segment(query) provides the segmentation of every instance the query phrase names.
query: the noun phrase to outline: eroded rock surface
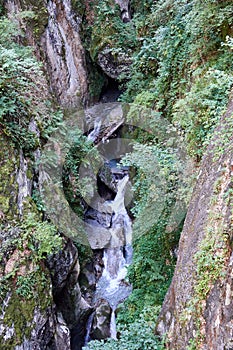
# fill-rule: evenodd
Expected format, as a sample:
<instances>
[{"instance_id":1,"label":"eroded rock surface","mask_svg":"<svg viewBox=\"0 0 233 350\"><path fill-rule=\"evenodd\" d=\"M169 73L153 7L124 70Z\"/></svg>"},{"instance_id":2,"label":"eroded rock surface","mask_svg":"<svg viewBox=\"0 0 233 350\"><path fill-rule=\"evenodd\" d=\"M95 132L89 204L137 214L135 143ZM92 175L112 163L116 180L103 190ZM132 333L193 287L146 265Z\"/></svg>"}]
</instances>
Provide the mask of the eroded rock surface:
<instances>
[{"instance_id":1,"label":"eroded rock surface","mask_svg":"<svg viewBox=\"0 0 233 350\"><path fill-rule=\"evenodd\" d=\"M84 50L81 41L79 33L79 28L80 24L78 19L74 15L71 8L71 0L66 0L62 1L58 0L51 0L47 2L39 1L36 3L30 0L26 2L21 0L16 0L12 1L6 1L6 5L9 15L13 17L24 10L33 10L38 16L35 21L28 22L18 16L19 25L26 30L26 37L29 44L34 46L36 56L45 62L45 67L47 71L51 90L55 95L58 101L62 106L69 107L79 106L81 104L86 104L88 97L88 82Z\"/></svg>"},{"instance_id":2,"label":"eroded rock surface","mask_svg":"<svg viewBox=\"0 0 233 350\"><path fill-rule=\"evenodd\" d=\"M114 56L110 47L106 46L98 55L98 63L106 75L113 79L117 79L122 75L128 76L130 72L130 67L132 63L132 59L131 58L127 53L123 52L121 52Z\"/></svg>"},{"instance_id":3,"label":"eroded rock surface","mask_svg":"<svg viewBox=\"0 0 233 350\"><path fill-rule=\"evenodd\" d=\"M233 151L232 124L233 100L231 100L227 112L224 116L221 123L203 160L198 180L192 197L184 227L180 240L177 265L173 279L162 308L156 331L160 334L167 334L167 349L186 350L190 345L192 349L218 350L231 349L233 345L233 287L232 278L233 274L232 233L232 207Z\"/></svg>"},{"instance_id":4,"label":"eroded rock surface","mask_svg":"<svg viewBox=\"0 0 233 350\"><path fill-rule=\"evenodd\" d=\"M61 104L67 106L72 106L79 105L82 101L87 99L87 75L85 67L85 56L79 33L79 24L75 18L71 11L71 5L69 0L60 1L58 0L52 0L54 1L49 1L47 6L49 15L46 31L42 38L42 46L45 52L47 67L49 73L51 85L53 90L56 94Z\"/></svg>"}]
</instances>

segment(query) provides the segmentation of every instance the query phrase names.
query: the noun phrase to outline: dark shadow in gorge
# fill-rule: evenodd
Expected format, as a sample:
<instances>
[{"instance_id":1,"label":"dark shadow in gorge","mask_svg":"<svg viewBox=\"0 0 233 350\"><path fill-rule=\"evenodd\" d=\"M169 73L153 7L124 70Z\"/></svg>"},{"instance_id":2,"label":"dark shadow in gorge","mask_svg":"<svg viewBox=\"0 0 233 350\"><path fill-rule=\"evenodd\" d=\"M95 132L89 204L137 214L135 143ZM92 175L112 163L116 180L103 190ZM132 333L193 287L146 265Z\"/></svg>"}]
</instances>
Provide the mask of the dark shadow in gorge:
<instances>
[{"instance_id":1,"label":"dark shadow in gorge","mask_svg":"<svg viewBox=\"0 0 233 350\"><path fill-rule=\"evenodd\" d=\"M120 96L122 92L119 87L119 84L116 80L109 77L106 77L106 83L103 87L100 95L99 102L103 103L112 102L116 102Z\"/></svg>"}]
</instances>

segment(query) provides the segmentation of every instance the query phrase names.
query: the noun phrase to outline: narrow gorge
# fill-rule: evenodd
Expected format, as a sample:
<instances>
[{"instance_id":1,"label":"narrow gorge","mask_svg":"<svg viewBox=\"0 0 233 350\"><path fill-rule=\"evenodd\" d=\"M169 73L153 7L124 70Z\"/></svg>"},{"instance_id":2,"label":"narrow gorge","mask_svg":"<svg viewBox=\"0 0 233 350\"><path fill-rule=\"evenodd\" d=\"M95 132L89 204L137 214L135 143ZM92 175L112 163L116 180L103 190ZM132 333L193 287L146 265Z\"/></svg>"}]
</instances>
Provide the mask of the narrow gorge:
<instances>
[{"instance_id":1,"label":"narrow gorge","mask_svg":"<svg viewBox=\"0 0 233 350\"><path fill-rule=\"evenodd\" d=\"M233 85L232 51L233 47L233 1L193 0L166 1L136 0L0 0L0 280L0 350L166 350L231 350L233 343L232 231L233 121L232 93Z\"/></svg>"}]
</instances>

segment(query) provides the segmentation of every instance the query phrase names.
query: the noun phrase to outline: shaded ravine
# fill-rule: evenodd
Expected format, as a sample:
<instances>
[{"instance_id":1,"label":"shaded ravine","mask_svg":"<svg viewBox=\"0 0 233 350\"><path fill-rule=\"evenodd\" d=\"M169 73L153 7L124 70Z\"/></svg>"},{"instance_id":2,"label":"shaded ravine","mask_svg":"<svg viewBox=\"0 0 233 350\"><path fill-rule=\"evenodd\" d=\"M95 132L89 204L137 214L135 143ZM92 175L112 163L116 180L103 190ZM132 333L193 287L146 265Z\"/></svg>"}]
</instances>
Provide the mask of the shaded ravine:
<instances>
[{"instance_id":1,"label":"shaded ravine","mask_svg":"<svg viewBox=\"0 0 233 350\"><path fill-rule=\"evenodd\" d=\"M99 211L98 215L101 216L104 224L104 217L110 222L109 227L104 229L111 230L112 234L112 242L109 247L102 249L102 256L103 268L102 273L96 284L96 288L92 302L95 312L91 314L87 323L86 328L85 344L92 339L101 339L109 337L117 339L116 322L116 310L118 305L122 302L130 295L132 288L130 284L125 280L127 273L127 268L132 260L132 231L131 222L124 204L124 199L126 187L129 181L129 177L126 173L122 171L122 179L117 180L117 192L114 200L107 200L101 203L101 214ZM90 211L88 222L92 221L93 229L98 231L99 223L94 220L90 220L90 216L93 215L93 209L89 209ZM104 313L106 317L103 330L101 325ZM116 176L119 177L119 169ZM113 171L113 177L115 175Z\"/></svg>"},{"instance_id":2,"label":"shaded ravine","mask_svg":"<svg viewBox=\"0 0 233 350\"><path fill-rule=\"evenodd\" d=\"M90 340L112 338L117 340L116 317L116 312L118 305L126 299L130 294L132 290L132 286L126 281L127 267L131 264L133 252L132 247L132 223L125 206L125 194L129 190L130 182L128 168L120 166L119 159L112 159L110 154L105 154L106 158L104 164L97 175L97 185L100 196L93 198L93 202L89 204L85 214L85 220L88 226L88 230L93 231L93 237L97 236L99 240L98 245L100 249L96 250L95 243L91 242L90 243L94 253L101 257L99 267L100 272L96 278L95 290L92 299L91 305L95 311L90 315L86 325L85 346ZM87 139L95 144L101 142L109 142L104 130L106 119L103 119L103 115L108 111L108 106L99 104L97 108L103 109L103 114L97 113L96 118L92 119L92 126ZM108 243L103 242L98 236L102 230L110 238ZM115 130L114 123L111 125L111 132ZM121 143L120 138L115 142ZM108 176L104 175L107 169ZM115 123L117 127L121 122Z\"/></svg>"}]
</instances>

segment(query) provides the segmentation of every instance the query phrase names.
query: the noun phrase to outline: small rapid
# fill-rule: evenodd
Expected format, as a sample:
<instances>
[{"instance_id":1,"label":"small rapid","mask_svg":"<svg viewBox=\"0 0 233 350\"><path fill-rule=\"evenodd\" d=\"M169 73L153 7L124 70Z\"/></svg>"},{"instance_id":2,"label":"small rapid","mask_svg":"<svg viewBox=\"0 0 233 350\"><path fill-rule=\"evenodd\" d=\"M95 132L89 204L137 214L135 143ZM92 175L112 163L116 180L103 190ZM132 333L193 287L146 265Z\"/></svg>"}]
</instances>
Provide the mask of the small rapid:
<instances>
[{"instance_id":1,"label":"small rapid","mask_svg":"<svg viewBox=\"0 0 233 350\"><path fill-rule=\"evenodd\" d=\"M125 146L118 134L118 130L122 125L123 121L121 105L117 104L98 104L86 111L86 120L88 132L87 138L101 153L103 150L103 162L96 176L98 195L93 196L85 213L86 230L91 247L94 253L99 256L98 274L96 278L95 287L92 297L92 306L94 311L89 317L86 327L85 346L90 340L99 339L105 339L109 337L117 340L117 333L116 320L118 305L128 298L132 291L132 287L127 279L127 269L132 262L133 255L132 240L132 222L128 214L125 203L128 203L132 195L131 190L131 184L129 176L129 168L121 165L120 160L125 150Z\"/></svg>"},{"instance_id":2,"label":"small rapid","mask_svg":"<svg viewBox=\"0 0 233 350\"><path fill-rule=\"evenodd\" d=\"M112 311L110 325L110 333L112 338L116 337L115 325L113 324L115 321L115 311L118 305L126 299L130 294L132 290L132 286L125 280L127 273L127 267L132 263L132 224L124 204L124 198L126 186L129 180L128 174L118 181L117 188L118 190L115 199L112 201L108 201L108 206L111 206L114 217L112 221L112 227L118 226L123 224L123 236L119 246L112 248L105 248L103 254L104 269L103 270L102 275L97 283L95 295L95 302L102 299L106 300L109 304Z\"/></svg>"}]
</instances>

